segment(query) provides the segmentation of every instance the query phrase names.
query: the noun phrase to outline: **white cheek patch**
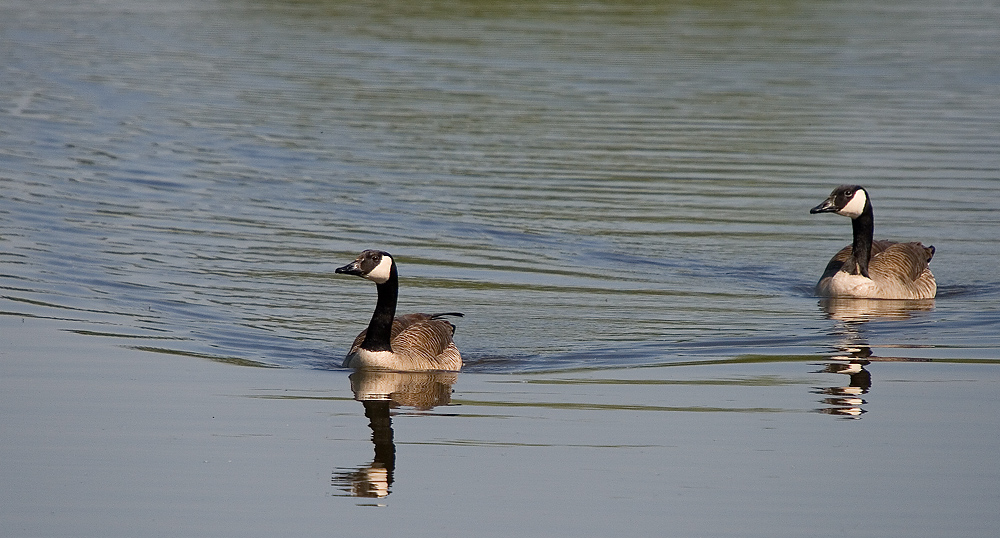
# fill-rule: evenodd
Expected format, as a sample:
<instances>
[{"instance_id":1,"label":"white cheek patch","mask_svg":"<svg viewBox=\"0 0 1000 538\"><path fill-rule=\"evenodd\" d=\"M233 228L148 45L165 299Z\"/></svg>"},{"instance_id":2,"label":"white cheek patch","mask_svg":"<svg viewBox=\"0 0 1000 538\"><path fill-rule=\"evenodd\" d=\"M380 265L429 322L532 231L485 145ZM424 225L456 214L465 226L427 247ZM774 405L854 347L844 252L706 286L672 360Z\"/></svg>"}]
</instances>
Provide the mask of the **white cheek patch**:
<instances>
[{"instance_id":1,"label":"white cheek patch","mask_svg":"<svg viewBox=\"0 0 1000 538\"><path fill-rule=\"evenodd\" d=\"M363 277L378 284L385 283L390 278L393 261L391 257L386 255L383 255L379 264L367 274Z\"/></svg>"},{"instance_id":2,"label":"white cheek patch","mask_svg":"<svg viewBox=\"0 0 1000 538\"><path fill-rule=\"evenodd\" d=\"M849 217L853 219L859 216L863 213L867 200L866 190L858 189L845 207L837 212L840 215Z\"/></svg>"}]
</instances>

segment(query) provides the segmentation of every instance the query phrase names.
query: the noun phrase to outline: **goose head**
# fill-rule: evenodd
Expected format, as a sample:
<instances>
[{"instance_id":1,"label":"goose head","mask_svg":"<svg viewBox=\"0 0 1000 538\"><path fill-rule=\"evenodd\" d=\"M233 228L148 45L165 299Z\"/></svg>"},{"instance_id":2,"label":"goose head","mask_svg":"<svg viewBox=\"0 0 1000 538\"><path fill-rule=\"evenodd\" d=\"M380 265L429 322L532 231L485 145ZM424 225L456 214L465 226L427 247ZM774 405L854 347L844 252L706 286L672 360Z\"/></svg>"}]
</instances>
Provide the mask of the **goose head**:
<instances>
[{"instance_id":1,"label":"goose head","mask_svg":"<svg viewBox=\"0 0 1000 538\"><path fill-rule=\"evenodd\" d=\"M862 187L857 185L841 185L834 189L829 197L823 202L810 210L810 214L825 213L834 213L854 219L860 216L869 205L868 194L866 190Z\"/></svg>"},{"instance_id":2,"label":"goose head","mask_svg":"<svg viewBox=\"0 0 1000 538\"><path fill-rule=\"evenodd\" d=\"M387 282L391 277L394 271L395 264L393 258L387 252L376 250L365 250L352 262L342 267L335 269L335 273L359 276L379 284Z\"/></svg>"}]
</instances>

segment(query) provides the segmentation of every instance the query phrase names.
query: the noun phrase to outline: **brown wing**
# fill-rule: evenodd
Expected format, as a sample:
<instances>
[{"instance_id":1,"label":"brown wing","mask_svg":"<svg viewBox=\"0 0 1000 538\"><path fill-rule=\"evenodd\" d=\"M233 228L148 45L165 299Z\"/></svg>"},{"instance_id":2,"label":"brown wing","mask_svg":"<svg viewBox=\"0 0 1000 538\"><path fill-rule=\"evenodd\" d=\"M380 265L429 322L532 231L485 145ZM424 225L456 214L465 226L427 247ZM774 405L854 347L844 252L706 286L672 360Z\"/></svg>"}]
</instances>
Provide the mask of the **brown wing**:
<instances>
[{"instance_id":1,"label":"brown wing","mask_svg":"<svg viewBox=\"0 0 1000 538\"><path fill-rule=\"evenodd\" d=\"M461 360L457 349L451 340L456 328L449 322L429 314L414 313L396 317L393 321L391 332L391 340L390 344L394 353L404 360L439 362L454 362L456 358L461 365ZM366 328L356 338L348 355L354 353L365 339Z\"/></svg>"},{"instance_id":2,"label":"brown wing","mask_svg":"<svg viewBox=\"0 0 1000 538\"><path fill-rule=\"evenodd\" d=\"M932 298L936 295L936 283L928 265L934 254L934 247L925 247L919 242L900 243L882 240L873 241L871 259L869 263L869 275L878 285L884 297L915 299ZM850 260L852 253L851 245L845 247L831 259L819 281L821 286L825 279L831 278Z\"/></svg>"},{"instance_id":3,"label":"brown wing","mask_svg":"<svg viewBox=\"0 0 1000 538\"><path fill-rule=\"evenodd\" d=\"M851 258L853 251L852 245L847 245L831 258L822 275L820 280L831 277L843 268L843 265ZM875 257L887 249L899 243L883 240L875 240L872 244L872 261L869 262L869 270L871 270L871 266Z\"/></svg>"},{"instance_id":4,"label":"brown wing","mask_svg":"<svg viewBox=\"0 0 1000 538\"><path fill-rule=\"evenodd\" d=\"M924 247L920 242L911 242L907 243L892 243L886 248L877 254L873 252L873 256L869 266L870 273L875 273L886 279L892 278L904 281L916 281L928 268L929 262L933 256L934 251L933 247ZM876 275L872 275L873 280Z\"/></svg>"},{"instance_id":5,"label":"brown wing","mask_svg":"<svg viewBox=\"0 0 1000 538\"><path fill-rule=\"evenodd\" d=\"M888 298L927 299L935 297L937 288L935 279L928 265L934 253L934 247L925 247L918 241L908 243L896 243L872 258L869 267L869 274L878 284L883 296Z\"/></svg>"},{"instance_id":6,"label":"brown wing","mask_svg":"<svg viewBox=\"0 0 1000 538\"><path fill-rule=\"evenodd\" d=\"M449 347L453 347L452 338L455 328L450 322L442 319L422 319L408 325L397 335L393 337L391 344L394 352L401 356L431 360L435 360L447 351Z\"/></svg>"},{"instance_id":7,"label":"brown wing","mask_svg":"<svg viewBox=\"0 0 1000 538\"><path fill-rule=\"evenodd\" d=\"M395 317L391 328L390 341L396 338L397 335L407 327L419 321L431 319L431 316L427 314L416 313ZM355 352L364 340L367 333L367 329L363 329L358 335L354 341L348 354Z\"/></svg>"}]
</instances>

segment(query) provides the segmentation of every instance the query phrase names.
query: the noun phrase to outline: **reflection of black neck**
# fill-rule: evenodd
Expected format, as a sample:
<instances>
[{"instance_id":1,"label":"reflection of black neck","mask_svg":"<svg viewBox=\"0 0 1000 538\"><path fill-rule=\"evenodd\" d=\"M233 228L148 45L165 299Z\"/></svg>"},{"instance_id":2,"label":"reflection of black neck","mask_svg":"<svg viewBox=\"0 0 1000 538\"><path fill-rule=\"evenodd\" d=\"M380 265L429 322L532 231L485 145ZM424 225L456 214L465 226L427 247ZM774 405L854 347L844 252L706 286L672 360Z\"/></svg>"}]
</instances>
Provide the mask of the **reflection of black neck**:
<instances>
[{"instance_id":1,"label":"reflection of black neck","mask_svg":"<svg viewBox=\"0 0 1000 538\"><path fill-rule=\"evenodd\" d=\"M867 393L870 389L872 385L871 375L870 372L863 368L858 372L850 375L850 381L849 385L852 387L857 387L863 389L863 392Z\"/></svg>"},{"instance_id":2,"label":"reflection of black neck","mask_svg":"<svg viewBox=\"0 0 1000 538\"><path fill-rule=\"evenodd\" d=\"M365 416L369 418L375 454L373 466L379 465L387 470L387 485L391 485L393 481L393 475L395 463L395 448L393 438L393 432L391 424L390 405L389 401L367 401L363 402L365 409Z\"/></svg>"},{"instance_id":3,"label":"reflection of black neck","mask_svg":"<svg viewBox=\"0 0 1000 538\"><path fill-rule=\"evenodd\" d=\"M395 263L391 266L389 279L385 282L377 285L378 298L376 307L367 330L366 336L360 347L370 351L392 351L390 343L392 322L395 316L398 292L398 278Z\"/></svg>"},{"instance_id":4,"label":"reflection of black neck","mask_svg":"<svg viewBox=\"0 0 1000 538\"><path fill-rule=\"evenodd\" d=\"M873 221L873 211L870 201L866 200L864 209L860 215L852 219L853 234L852 257L855 263L849 267L850 274L859 274L869 279L868 270L872 247L874 226Z\"/></svg>"}]
</instances>

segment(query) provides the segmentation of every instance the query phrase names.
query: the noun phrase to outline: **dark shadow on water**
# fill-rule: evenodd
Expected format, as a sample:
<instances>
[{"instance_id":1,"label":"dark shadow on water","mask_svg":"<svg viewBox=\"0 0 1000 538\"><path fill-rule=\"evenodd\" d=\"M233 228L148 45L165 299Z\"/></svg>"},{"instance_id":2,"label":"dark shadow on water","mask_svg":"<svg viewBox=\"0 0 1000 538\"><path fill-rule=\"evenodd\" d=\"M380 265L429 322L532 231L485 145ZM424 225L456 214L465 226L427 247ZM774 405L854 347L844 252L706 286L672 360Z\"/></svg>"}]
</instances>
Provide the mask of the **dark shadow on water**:
<instances>
[{"instance_id":1,"label":"dark shadow on water","mask_svg":"<svg viewBox=\"0 0 1000 538\"><path fill-rule=\"evenodd\" d=\"M937 291L936 299L946 299L970 297L974 297L982 295L1000 295L1000 283L988 283L990 284L970 285L939 285Z\"/></svg>"},{"instance_id":2,"label":"dark shadow on water","mask_svg":"<svg viewBox=\"0 0 1000 538\"><path fill-rule=\"evenodd\" d=\"M773 357L775 361L782 362L792 360L815 360L816 356L809 353L819 353L824 347L816 334L805 334L800 336L787 336L771 335L759 337L725 338L683 342L671 342L659 340L640 342L624 342L568 352L531 355L505 355L467 353L462 371L470 373L529 374L594 370L612 370L628 368L657 368L667 366L674 366L761 362L763 357Z\"/></svg>"}]
</instances>

